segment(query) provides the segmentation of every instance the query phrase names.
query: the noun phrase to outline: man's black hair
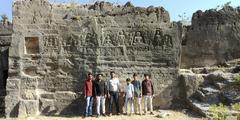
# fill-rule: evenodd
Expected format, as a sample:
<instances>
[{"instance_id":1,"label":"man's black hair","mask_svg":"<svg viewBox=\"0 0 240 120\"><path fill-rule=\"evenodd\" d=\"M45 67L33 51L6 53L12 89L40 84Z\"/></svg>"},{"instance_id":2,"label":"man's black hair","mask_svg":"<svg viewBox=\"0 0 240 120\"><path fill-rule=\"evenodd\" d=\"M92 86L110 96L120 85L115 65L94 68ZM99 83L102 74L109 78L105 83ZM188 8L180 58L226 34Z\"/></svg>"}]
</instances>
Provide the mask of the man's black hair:
<instances>
[{"instance_id":1,"label":"man's black hair","mask_svg":"<svg viewBox=\"0 0 240 120\"><path fill-rule=\"evenodd\" d=\"M134 72L133 76L137 76L139 74L135 73Z\"/></svg>"},{"instance_id":2,"label":"man's black hair","mask_svg":"<svg viewBox=\"0 0 240 120\"><path fill-rule=\"evenodd\" d=\"M131 81L131 79L129 78L127 78L126 81L127 82Z\"/></svg>"},{"instance_id":3,"label":"man's black hair","mask_svg":"<svg viewBox=\"0 0 240 120\"><path fill-rule=\"evenodd\" d=\"M93 74L90 72L89 71L88 76Z\"/></svg>"}]
</instances>

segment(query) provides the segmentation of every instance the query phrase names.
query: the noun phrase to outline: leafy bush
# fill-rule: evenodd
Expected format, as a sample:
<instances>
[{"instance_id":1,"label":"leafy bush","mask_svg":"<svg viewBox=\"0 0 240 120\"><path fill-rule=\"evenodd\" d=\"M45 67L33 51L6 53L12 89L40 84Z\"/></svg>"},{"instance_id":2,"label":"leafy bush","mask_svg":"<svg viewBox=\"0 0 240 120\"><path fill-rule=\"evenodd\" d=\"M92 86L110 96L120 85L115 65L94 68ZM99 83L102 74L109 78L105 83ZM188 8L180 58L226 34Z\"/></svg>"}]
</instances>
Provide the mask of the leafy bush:
<instances>
[{"instance_id":1,"label":"leafy bush","mask_svg":"<svg viewBox=\"0 0 240 120\"><path fill-rule=\"evenodd\" d=\"M232 80L233 80L230 84L226 86L226 89L235 91L239 91L240 93L240 75L236 75Z\"/></svg>"},{"instance_id":2,"label":"leafy bush","mask_svg":"<svg viewBox=\"0 0 240 120\"><path fill-rule=\"evenodd\" d=\"M237 75L234 79L235 83L239 85L240 85L240 75Z\"/></svg>"},{"instance_id":3,"label":"leafy bush","mask_svg":"<svg viewBox=\"0 0 240 120\"><path fill-rule=\"evenodd\" d=\"M229 113L229 108L226 106L225 106L221 103L218 105L215 104L210 106L209 111L210 112L213 114L213 120L225 120L225 115Z\"/></svg>"}]
</instances>

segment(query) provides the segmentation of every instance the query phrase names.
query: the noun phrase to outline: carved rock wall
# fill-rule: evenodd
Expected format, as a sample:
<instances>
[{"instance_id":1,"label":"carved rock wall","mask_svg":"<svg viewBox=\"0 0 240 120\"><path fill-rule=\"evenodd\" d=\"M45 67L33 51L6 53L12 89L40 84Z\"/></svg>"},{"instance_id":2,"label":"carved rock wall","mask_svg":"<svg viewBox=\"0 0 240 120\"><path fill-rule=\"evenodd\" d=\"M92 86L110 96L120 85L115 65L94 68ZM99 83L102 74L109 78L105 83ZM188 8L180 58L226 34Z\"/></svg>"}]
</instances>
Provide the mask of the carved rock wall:
<instances>
[{"instance_id":1,"label":"carved rock wall","mask_svg":"<svg viewBox=\"0 0 240 120\"><path fill-rule=\"evenodd\" d=\"M125 84L125 79L132 76L133 72L139 73L141 81L144 73L151 73L156 95L154 102L154 107L168 108L172 104L172 100L178 96L178 79L177 81L181 46L180 39L179 26L174 23L170 23L168 12L161 7L155 8L154 7L144 8L128 6L114 6L110 3L102 2L91 5L61 5L51 4L44 0L26 0L15 2L13 8L13 28L14 32L9 55L9 77L7 81L6 112L6 116L31 116L39 114L52 115L66 114L71 115L81 114L84 110L83 87L87 72L100 73L104 73L104 79L109 79L109 71L113 70L117 72L123 87Z\"/></svg>"},{"instance_id":2,"label":"carved rock wall","mask_svg":"<svg viewBox=\"0 0 240 120\"><path fill-rule=\"evenodd\" d=\"M240 47L239 49L240 41L240 34L239 36L240 28L240 8L233 8L229 6L225 6L223 9L219 10L211 9L204 12L198 11L193 14L192 21L192 25L188 27L188 30L186 34L186 38L183 41L181 67L184 68L204 66L209 66L217 64L222 64L229 60L235 59L240 57Z\"/></svg>"}]
</instances>

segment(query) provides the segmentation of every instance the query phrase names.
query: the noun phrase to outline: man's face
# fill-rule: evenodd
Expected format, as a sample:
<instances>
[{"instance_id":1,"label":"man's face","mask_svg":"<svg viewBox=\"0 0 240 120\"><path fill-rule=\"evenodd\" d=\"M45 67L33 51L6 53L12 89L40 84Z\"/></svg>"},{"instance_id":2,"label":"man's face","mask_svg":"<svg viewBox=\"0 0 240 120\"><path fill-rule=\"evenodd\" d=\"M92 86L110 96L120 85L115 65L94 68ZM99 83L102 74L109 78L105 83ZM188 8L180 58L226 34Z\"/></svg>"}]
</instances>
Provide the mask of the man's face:
<instances>
[{"instance_id":1,"label":"man's face","mask_svg":"<svg viewBox=\"0 0 240 120\"><path fill-rule=\"evenodd\" d=\"M145 76L145 79L148 80L149 80L149 76Z\"/></svg>"},{"instance_id":2,"label":"man's face","mask_svg":"<svg viewBox=\"0 0 240 120\"><path fill-rule=\"evenodd\" d=\"M134 80L138 79L137 78L137 76L133 76Z\"/></svg>"},{"instance_id":3,"label":"man's face","mask_svg":"<svg viewBox=\"0 0 240 120\"><path fill-rule=\"evenodd\" d=\"M115 77L115 73L111 73L111 78L114 78Z\"/></svg>"},{"instance_id":4,"label":"man's face","mask_svg":"<svg viewBox=\"0 0 240 120\"><path fill-rule=\"evenodd\" d=\"M91 79L92 81L93 77L92 75L88 75L88 79Z\"/></svg>"},{"instance_id":5,"label":"man's face","mask_svg":"<svg viewBox=\"0 0 240 120\"><path fill-rule=\"evenodd\" d=\"M101 80L102 80L102 75L98 75L98 79Z\"/></svg>"}]
</instances>

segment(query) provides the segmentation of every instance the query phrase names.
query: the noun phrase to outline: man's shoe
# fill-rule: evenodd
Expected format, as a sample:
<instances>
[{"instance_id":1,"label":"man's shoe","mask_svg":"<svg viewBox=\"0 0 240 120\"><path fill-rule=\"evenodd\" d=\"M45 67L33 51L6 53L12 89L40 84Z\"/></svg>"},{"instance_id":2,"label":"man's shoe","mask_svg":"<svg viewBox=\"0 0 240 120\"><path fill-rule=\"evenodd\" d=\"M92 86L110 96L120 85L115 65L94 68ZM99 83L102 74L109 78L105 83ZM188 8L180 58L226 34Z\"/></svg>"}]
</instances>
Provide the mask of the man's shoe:
<instances>
[{"instance_id":1,"label":"man's shoe","mask_svg":"<svg viewBox=\"0 0 240 120\"><path fill-rule=\"evenodd\" d=\"M112 113L110 113L109 115L111 118L112 114Z\"/></svg>"},{"instance_id":2,"label":"man's shoe","mask_svg":"<svg viewBox=\"0 0 240 120\"><path fill-rule=\"evenodd\" d=\"M150 112L150 115L154 115L154 113L152 112Z\"/></svg>"},{"instance_id":3,"label":"man's shoe","mask_svg":"<svg viewBox=\"0 0 240 120\"><path fill-rule=\"evenodd\" d=\"M117 115L121 115L121 113L117 113Z\"/></svg>"},{"instance_id":4,"label":"man's shoe","mask_svg":"<svg viewBox=\"0 0 240 120\"><path fill-rule=\"evenodd\" d=\"M105 118L106 114L105 113L101 115L103 115Z\"/></svg>"}]
</instances>

